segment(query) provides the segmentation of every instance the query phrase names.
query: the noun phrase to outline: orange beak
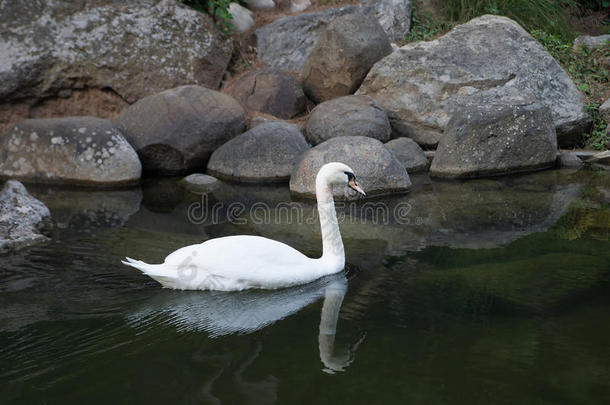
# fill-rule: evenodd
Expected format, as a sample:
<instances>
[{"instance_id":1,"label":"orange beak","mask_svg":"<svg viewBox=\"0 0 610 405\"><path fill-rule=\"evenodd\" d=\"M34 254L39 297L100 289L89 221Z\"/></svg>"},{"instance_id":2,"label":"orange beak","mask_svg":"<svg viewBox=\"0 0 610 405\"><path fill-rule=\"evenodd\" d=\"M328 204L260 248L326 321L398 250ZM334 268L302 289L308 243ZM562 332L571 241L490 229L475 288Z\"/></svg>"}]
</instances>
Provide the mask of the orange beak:
<instances>
[{"instance_id":1,"label":"orange beak","mask_svg":"<svg viewBox=\"0 0 610 405\"><path fill-rule=\"evenodd\" d=\"M366 194L356 183L354 179L350 179L348 183L348 186L352 189L364 196L366 196Z\"/></svg>"}]
</instances>

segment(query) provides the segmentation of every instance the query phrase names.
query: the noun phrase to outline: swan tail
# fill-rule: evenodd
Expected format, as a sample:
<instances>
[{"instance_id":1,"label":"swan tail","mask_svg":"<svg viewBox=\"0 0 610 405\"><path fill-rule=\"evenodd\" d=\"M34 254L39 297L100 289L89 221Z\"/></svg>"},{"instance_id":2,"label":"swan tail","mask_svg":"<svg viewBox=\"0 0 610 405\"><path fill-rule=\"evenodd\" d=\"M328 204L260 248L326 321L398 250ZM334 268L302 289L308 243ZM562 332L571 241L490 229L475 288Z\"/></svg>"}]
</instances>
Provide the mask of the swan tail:
<instances>
[{"instance_id":1,"label":"swan tail","mask_svg":"<svg viewBox=\"0 0 610 405\"><path fill-rule=\"evenodd\" d=\"M126 257L125 260L120 261L125 265L133 267L139 270L144 274L152 278L158 282L165 287L170 288L179 288L176 283L176 277L172 273L167 271L167 266L160 264L149 264L142 261Z\"/></svg>"}]
</instances>

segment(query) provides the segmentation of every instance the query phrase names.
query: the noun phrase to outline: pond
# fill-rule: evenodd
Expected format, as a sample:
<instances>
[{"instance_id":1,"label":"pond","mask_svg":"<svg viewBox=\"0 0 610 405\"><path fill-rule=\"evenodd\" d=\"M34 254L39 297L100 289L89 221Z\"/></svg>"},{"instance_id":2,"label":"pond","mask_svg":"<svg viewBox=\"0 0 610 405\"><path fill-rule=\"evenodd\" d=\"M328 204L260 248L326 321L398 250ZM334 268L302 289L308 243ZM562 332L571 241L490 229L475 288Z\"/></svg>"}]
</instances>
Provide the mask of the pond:
<instances>
[{"instance_id":1,"label":"pond","mask_svg":"<svg viewBox=\"0 0 610 405\"><path fill-rule=\"evenodd\" d=\"M137 189L90 191L28 186L30 191L49 206L57 223L51 242L0 258L0 403L148 403L309 404L313 403L532 404L607 404L610 393L610 172L557 170L516 176L458 182L433 182L426 176L413 176L414 187L410 194L338 205L347 263L346 271L308 285L283 290L228 293L166 290L134 269L120 264L124 255L156 263L178 247L225 235L252 234L275 238L313 256L321 253L321 241L312 201L292 201L286 186L242 186L228 183L206 196L183 191L175 179L147 180Z\"/></svg>"}]
</instances>

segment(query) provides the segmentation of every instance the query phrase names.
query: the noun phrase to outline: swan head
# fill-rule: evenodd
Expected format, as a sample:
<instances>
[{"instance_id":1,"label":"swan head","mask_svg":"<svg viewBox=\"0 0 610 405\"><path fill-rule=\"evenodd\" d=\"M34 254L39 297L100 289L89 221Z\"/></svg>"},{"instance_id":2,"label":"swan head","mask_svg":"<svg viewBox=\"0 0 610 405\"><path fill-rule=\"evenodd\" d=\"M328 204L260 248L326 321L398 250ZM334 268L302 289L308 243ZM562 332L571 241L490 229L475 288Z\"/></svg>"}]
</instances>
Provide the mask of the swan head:
<instances>
[{"instance_id":1,"label":"swan head","mask_svg":"<svg viewBox=\"0 0 610 405\"><path fill-rule=\"evenodd\" d=\"M362 195L366 197L366 193L358 186L354 172L349 166L339 162L332 162L326 164L320 168L315 182L322 181L329 185L343 185L347 184L350 188Z\"/></svg>"}]
</instances>

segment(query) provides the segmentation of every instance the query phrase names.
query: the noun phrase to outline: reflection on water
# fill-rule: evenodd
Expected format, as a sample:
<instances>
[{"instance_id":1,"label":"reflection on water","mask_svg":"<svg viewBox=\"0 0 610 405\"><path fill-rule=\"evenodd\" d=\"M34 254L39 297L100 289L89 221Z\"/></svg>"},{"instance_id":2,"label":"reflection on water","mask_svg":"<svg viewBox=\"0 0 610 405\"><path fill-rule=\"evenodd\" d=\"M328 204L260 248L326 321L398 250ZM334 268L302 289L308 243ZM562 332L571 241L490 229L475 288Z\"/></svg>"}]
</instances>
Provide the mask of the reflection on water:
<instances>
[{"instance_id":1,"label":"reflection on water","mask_svg":"<svg viewBox=\"0 0 610 405\"><path fill-rule=\"evenodd\" d=\"M200 197L175 187L175 180L150 181L135 189L91 191L32 187L36 196L49 205L58 224L51 242L2 258L0 277L0 403L62 403L104 398L103 402L140 403L469 403L605 403L610 396L610 323L610 176L607 172L579 171L545 171L529 175L460 182L436 182L425 176L413 176L414 189L409 195L380 199L390 212L409 203L405 218L379 221L378 212L359 210L363 203L341 207L349 280L342 273L308 285L282 290L229 293L169 291L118 262L125 254L157 263L176 248L214 237L245 233L273 237L312 255L321 253L318 224L284 220L263 222L249 221L249 210L260 201L275 209L284 202L315 212L310 201L291 201L286 187L257 187L226 184L207 196L209 203L225 207L239 201L246 208L236 220L189 222L187 211Z\"/></svg>"}]
</instances>

